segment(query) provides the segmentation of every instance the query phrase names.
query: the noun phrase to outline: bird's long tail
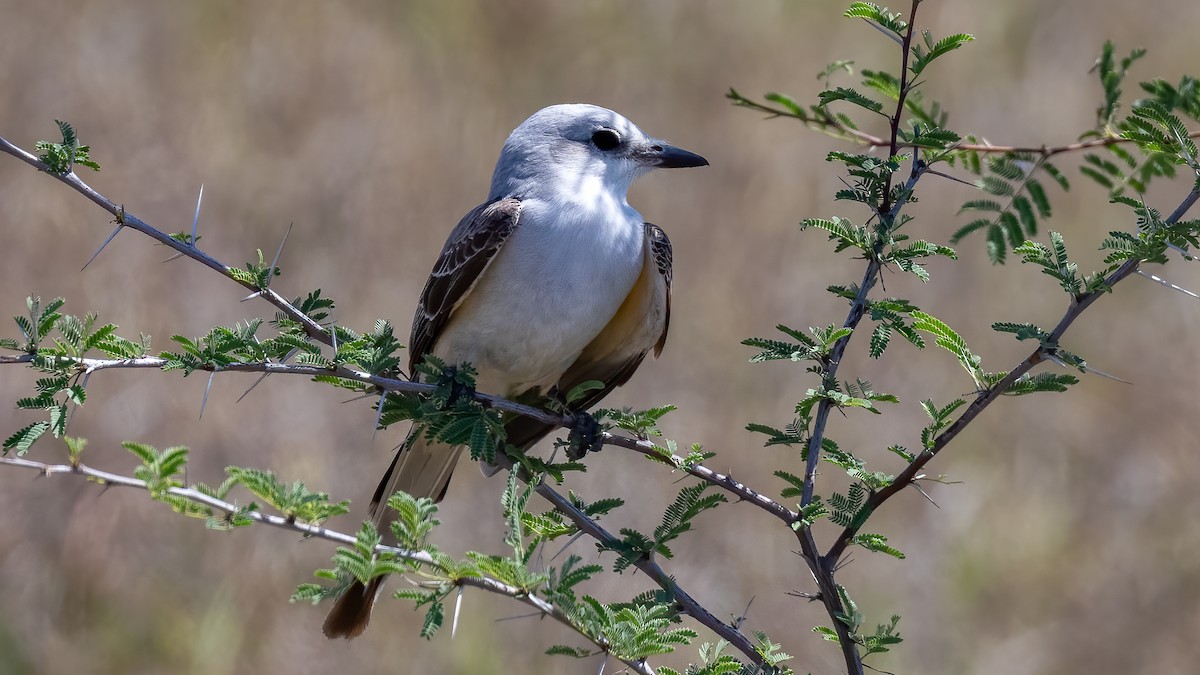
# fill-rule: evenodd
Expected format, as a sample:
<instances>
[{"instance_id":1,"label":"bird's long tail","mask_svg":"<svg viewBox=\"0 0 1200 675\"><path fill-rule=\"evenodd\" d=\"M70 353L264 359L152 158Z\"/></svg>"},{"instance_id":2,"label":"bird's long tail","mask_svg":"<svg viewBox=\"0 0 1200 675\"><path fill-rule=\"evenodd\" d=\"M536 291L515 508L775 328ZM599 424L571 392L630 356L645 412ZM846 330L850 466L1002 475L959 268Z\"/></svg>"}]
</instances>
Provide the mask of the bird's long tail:
<instances>
[{"instance_id":1,"label":"bird's long tail","mask_svg":"<svg viewBox=\"0 0 1200 675\"><path fill-rule=\"evenodd\" d=\"M387 499L399 490L418 498L427 497L439 502L445 495L449 480L463 448L428 442L419 436L411 436L396 455L377 488L370 507L370 520L382 534L386 543L394 540L383 524L386 519ZM376 577L366 584L356 581L339 597L323 624L323 631L326 637L351 639L361 634L369 623L373 607L385 577Z\"/></svg>"}]
</instances>

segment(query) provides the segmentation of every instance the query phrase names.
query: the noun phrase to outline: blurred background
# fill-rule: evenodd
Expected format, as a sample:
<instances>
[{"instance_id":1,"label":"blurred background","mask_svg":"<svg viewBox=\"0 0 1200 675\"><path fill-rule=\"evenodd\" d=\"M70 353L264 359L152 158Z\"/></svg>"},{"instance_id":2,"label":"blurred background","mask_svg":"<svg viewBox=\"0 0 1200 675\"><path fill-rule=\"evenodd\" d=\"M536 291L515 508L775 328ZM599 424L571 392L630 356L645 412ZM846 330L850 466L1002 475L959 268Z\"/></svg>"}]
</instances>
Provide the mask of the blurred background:
<instances>
[{"instance_id":1,"label":"blurred background","mask_svg":"<svg viewBox=\"0 0 1200 675\"><path fill-rule=\"evenodd\" d=\"M273 252L289 223L295 224L275 287L290 297L318 287L338 301L337 323L362 329L387 316L405 337L416 297L449 228L485 196L494 160L507 133L534 110L556 102L585 101L615 108L652 133L709 157L710 169L653 174L635 188L630 201L674 240L676 287L669 347L608 402L643 407L670 402L681 408L663 424L667 436L719 452L709 464L773 495L782 487L774 468L801 469L797 450L763 447L746 422L785 423L813 379L792 363L749 366L742 338L770 334L779 322L801 327L842 321L846 307L822 289L861 278L861 263L833 254L821 233L797 230L801 217L864 214L831 199L840 182L824 154L847 147L793 123L734 108L722 96L732 86L751 96L775 89L814 101L824 64L849 57L860 68L898 69L896 46L863 23L840 18L844 2L551 1L507 2L203 2L0 0L0 135L25 148L56 136L55 117L72 122L104 170L81 175L101 192L163 231L187 230L202 182L201 248L230 264ZM936 508L912 490L891 501L872 523L910 557L905 562L857 551L840 575L873 625L898 612L904 644L869 663L896 673L1191 673L1200 654L1200 470L1194 400L1200 303L1134 276L1077 322L1066 345L1133 385L1090 376L1068 394L1000 400L929 467L959 484L929 486ZM353 642L327 642L319 632L324 609L286 602L332 554L332 545L265 528L215 534L134 492L4 468L0 473L0 673L596 673L600 663L541 655L555 642L582 643L556 623L523 617L524 605L468 592L456 638L418 639L420 616L399 602L383 602L367 635ZM1100 91L1088 70L1105 39L1150 50L1130 81L1195 73L1200 47L1178 28L1200 23L1200 5L1190 0L1098 4L1090 0L936 1L923 5L919 22L937 35L969 31L979 39L928 70L927 93L951 110L951 127L1004 144L1064 143L1092 125ZM253 376L218 376L201 421L205 376L113 371L96 376L70 432L89 438L88 463L130 474L135 460L117 445L121 440L192 447L188 480L219 483L228 464L262 467L352 501L358 517L403 428L372 436L372 410L331 389L275 376L235 406ZM25 295L66 296L68 312L96 311L128 335L198 335L214 325L274 314L265 302L238 303L245 290L187 260L161 264L170 254L137 233L123 232L85 272L79 269L109 232L109 218L79 195L12 158L0 156L0 314L23 313ZM702 516L666 566L718 616L738 616L752 599L747 624L782 641L797 672L841 673L838 650L809 631L827 620L820 608L785 592L814 590L791 535L750 506L730 504ZM931 264L935 284L888 275L886 293L910 299L958 329L991 370L1009 369L1030 349L988 328L993 320L1056 322L1066 299L1053 281L1026 267L989 265L978 236L959 246L961 260ZM944 401L969 393L970 381L947 353L896 343L881 362L868 362L857 338L841 376L863 378L903 399L885 415L834 415L829 435L882 471L900 469L887 445L919 446L920 398ZM677 476L611 447L568 485L584 495L622 494L631 504L604 521L611 526L652 527L679 486ZM498 481L463 463L442 506L438 542L449 551L503 552ZM1085 269L1099 261L1095 248L1108 230L1131 227L1126 209L1112 206L1065 158L1073 192L1052 192L1054 220ZM972 189L928 176L912 228L920 236L946 242ZM0 393L8 402L29 391L34 373L12 367L0 374ZM628 575L588 589L613 600L647 587L642 575ZM1169 213L1187 191L1182 182L1153 190L1150 203ZM1175 261L1162 274L1182 286L1200 286L1198 271ZM62 461L66 448L48 438L30 450L34 460ZM32 419L15 411L0 416L5 434ZM681 668L696 653L690 648L656 662ZM825 471L822 494L845 484L834 471Z\"/></svg>"}]
</instances>

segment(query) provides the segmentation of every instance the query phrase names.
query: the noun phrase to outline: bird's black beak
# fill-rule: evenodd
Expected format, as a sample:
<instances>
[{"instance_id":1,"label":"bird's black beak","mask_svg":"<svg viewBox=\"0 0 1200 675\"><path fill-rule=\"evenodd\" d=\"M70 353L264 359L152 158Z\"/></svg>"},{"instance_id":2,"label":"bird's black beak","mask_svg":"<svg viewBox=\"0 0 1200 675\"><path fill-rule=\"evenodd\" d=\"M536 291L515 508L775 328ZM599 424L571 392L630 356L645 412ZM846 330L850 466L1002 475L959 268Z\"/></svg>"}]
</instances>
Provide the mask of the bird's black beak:
<instances>
[{"instance_id":1,"label":"bird's black beak","mask_svg":"<svg viewBox=\"0 0 1200 675\"><path fill-rule=\"evenodd\" d=\"M710 164L704 157L686 150L665 143L661 141L652 140L643 153L644 161L651 166L659 168L682 168L706 166Z\"/></svg>"}]
</instances>

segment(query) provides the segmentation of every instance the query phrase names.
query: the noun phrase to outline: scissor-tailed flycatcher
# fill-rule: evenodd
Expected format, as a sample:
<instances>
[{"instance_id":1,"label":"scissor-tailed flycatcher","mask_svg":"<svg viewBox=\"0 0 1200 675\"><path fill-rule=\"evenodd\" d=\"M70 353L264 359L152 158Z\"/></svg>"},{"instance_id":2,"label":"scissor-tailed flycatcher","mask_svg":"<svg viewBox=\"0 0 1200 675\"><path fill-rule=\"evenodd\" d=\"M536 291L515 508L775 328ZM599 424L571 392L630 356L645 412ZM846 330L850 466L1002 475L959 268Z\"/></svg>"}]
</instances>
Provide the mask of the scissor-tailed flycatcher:
<instances>
[{"instance_id":1,"label":"scissor-tailed flycatcher","mask_svg":"<svg viewBox=\"0 0 1200 675\"><path fill-rule=\"evenodd\" d=\"M571 404L572 410L585 410L628 380L650 350L657 356L664 344L669 320L672 253L667 235L627 204L627 192L634 180L653 169L704 166L705 158L646 136L636 125L615 112L594 105L553 105L534 114L512 132L500 153L487 201L467 214L450 235L424 289L414 319L409 347L411 369L430 353L451 364L470 363L477 369L477 390L513 398L564 393L585 381L598 380L605 385ZM396 491L441 500L462 448L432 443L417 435L404 444L377 488L369 511L377 526L385 520L386 500ZM365 630L382 578L365 585L356 582L339 599L323 625L326 636L352 638ZM506 424L507 442L525 450L554 428L526 418L515 418Z\"/></svg>"}]
</instances>

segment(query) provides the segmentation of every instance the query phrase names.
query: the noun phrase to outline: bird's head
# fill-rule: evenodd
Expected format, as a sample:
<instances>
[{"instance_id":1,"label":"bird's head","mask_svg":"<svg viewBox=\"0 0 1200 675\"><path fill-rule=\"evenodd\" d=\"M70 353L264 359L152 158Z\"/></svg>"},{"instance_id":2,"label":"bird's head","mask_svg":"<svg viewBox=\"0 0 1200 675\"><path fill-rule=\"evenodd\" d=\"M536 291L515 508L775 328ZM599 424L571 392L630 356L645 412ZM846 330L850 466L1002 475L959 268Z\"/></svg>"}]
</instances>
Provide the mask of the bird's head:
<instances>
[{"instance_id":1,"label":"bird's head","mask_svg":"<svg viewBox=\"0 0 1200 675\"><path fill-rule=\"evenodd\" d=\"M511 196L540 186L570 189L571 183L597 179L622 197L636 178L656 168L679 168L704 166L709 163L701 156L648 136L632 122L612 110L588 104L560 104L539 110L517 127L506 141L497 164L492 185L492 198Z\"/></svg>"}]
</instances>

